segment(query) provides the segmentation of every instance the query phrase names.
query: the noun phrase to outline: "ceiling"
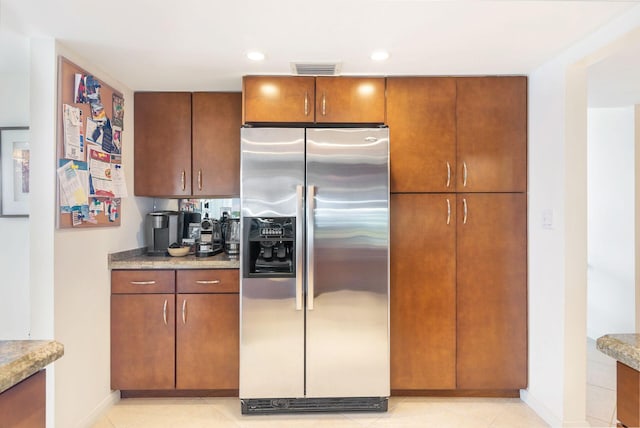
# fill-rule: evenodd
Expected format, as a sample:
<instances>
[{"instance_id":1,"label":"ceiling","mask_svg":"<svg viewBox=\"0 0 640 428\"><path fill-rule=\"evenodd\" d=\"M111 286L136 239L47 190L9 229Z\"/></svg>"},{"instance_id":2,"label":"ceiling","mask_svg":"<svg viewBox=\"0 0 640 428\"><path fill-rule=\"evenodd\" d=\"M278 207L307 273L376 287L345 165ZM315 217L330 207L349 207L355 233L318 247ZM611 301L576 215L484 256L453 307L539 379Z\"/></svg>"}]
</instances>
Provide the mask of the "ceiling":
<instances>
[{"instance_id":1,"label":"ceiling","mask_svg":"<svg viewBox=\"0 0 640 428\"><path fill-rule=\"evenodd\" d=\"M342 74L421 75L526 74L619 15L638 5L640 0L574 0L570 1L550 0L279 0L181 0L111 0L105 4L82 0L0 0L0 72L23 62L28 70L28 55L24 55L25 39L15 35L52 37L134 90L240 90L242 74L289 74L291 61L338 61L342 63ZM376 63L368 57L376 49L387 49L391 56L386 62ZM267 55L263 62L252 62L244 55L250 50L261 50ZM635 63L640 54L627 53L624 61ZM607 76L619 66L612 64L607 71L603 63L601 72Z\"/></svg>"}]
</instances>

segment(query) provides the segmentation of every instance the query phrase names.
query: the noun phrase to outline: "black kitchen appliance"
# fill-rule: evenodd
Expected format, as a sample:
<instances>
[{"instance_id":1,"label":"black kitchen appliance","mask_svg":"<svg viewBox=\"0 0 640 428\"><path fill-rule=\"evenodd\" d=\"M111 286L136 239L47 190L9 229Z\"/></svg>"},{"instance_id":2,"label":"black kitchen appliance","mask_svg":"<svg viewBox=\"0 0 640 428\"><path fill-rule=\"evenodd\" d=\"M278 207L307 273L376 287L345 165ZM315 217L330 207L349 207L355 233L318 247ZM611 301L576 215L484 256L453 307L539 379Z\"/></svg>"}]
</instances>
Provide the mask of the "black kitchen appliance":
<instances>
[{"instance_id":1,"label":"black kitchen appliance","mask_svg":"<svg viewBox=\"0 0 640 428\"><path fill-rule=\"evenodd\" d=\"M152 255L166 255L168 247L174 243L180 243L183 227L183 212L177 211L161 211L157 212L147 213L145 231L147 247L147 254Z\"/></svg>"},{"instance_id":2,"label":"black kitchen appliance","mask_svg":"<svg viewBox=\"0 0 640 428\"><path fill-rule=\"evenodd\" d=\"M221 229L218 220L210 219L206 214L205 217L201 222L199 242L196 243L196 251L195 253L196 257L208 257L222 252L223 250Z\"/></svg>"}]
</instances>

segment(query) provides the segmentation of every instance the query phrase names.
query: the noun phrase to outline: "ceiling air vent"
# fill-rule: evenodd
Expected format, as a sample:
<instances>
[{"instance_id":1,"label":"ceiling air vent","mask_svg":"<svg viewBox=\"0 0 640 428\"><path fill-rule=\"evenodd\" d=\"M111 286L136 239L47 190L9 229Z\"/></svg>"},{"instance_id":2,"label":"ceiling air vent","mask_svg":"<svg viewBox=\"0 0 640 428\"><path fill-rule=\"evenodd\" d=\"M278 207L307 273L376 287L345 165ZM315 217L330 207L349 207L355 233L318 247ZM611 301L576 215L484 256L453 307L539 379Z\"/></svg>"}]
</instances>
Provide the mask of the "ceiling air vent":
<instances>
[{"instance_id":1,"label":"ceiling air vent","mask_svg":"<svg viewBox=\"0 0 640 428\"><path fill-rule=\"evenodd\" d=\"M323 76L332 76L339 75L341 66L341 63L337 62L325 62L321 63L317 62L314 63L310 62L291 62L291 70L294 75Z\"/></svg>"}]
</instances>

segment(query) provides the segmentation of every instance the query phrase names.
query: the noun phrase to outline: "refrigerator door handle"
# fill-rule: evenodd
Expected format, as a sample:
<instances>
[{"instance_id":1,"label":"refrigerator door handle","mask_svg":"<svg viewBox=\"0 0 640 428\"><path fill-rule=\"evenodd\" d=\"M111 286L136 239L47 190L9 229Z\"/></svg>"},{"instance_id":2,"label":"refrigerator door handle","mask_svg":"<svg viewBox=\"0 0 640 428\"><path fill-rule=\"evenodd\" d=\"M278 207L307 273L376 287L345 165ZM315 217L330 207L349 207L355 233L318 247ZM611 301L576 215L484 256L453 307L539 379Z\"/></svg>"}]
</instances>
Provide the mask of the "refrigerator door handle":
<instances>
[{"instance_id":1,"label":"refrigerator door handle","mask_svg":"<svg viewBox=\"0 0 640 428\"><path fill-rule=\"evenodd\" d=\"M303 275L304 245L303 235L304 235L303 227L304 199L304 185L297 185L296 188L297 197L296 210L296 285L296 310L303 310Z\"/></svg>"},{"instance_id":2,"label":"refrigerator door handle","mask_svg":"<svg viewBox=\"0 0 640 428\"><path fill-rule=\"evenodd\" d=\"M306 220L307 228L307 267L306 271L307 275L307 310L314 310L314 218L316 186L309 184L307 194L307 216Z\"/></svg>"}]
</instances>

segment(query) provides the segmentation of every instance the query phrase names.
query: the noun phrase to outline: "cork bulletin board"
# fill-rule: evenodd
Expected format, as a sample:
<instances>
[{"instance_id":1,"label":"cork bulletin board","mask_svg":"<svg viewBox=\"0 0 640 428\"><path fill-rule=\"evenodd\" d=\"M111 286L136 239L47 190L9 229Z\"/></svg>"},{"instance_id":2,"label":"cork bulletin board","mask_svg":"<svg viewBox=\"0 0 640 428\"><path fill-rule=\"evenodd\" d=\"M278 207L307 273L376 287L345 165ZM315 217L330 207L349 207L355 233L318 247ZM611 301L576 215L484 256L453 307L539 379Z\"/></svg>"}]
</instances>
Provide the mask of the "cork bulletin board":
<instances>
[{"instance_id":1,"label":"cork bulletin board","mask_svg":"<svg viewBox=\"0 0 640 428\"><path fill-rule=\"evenodd\" d=\"M58 60L57 144L56 167L58 228L71 228L113 227L121 225L121 198L127 196L122 165L122 134L124 130L124 98L122 94L88 71L81 68L61 55Z\"/></svg>"}]
</instances>

